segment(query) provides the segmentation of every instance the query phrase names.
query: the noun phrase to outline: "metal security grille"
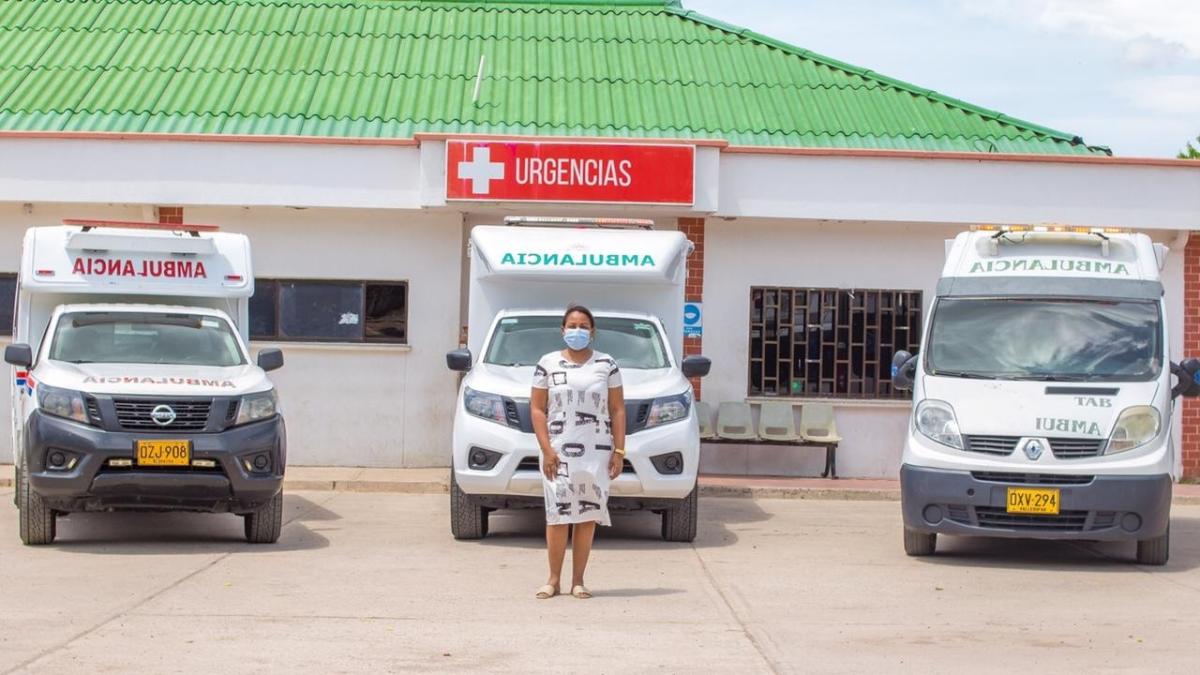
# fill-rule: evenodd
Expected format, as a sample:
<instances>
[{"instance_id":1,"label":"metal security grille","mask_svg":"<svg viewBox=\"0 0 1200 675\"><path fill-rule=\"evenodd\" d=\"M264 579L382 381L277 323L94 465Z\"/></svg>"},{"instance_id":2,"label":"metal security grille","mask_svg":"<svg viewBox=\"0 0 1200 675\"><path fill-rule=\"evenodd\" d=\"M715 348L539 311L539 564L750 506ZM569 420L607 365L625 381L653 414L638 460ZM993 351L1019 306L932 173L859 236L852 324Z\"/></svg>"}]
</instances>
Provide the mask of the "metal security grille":
<instances>
[{"instance_id":1,"label":"metal security grille","mask_svg":"<svg viewBox=\"0 0 1200 675\"><path fill-rule=\"evenodd\" d=\"M922 296L921 291L816 289L771 287L753 287L751 291L749 395L846 398L907 398L909 393L895 390L891 387L890 362L895 351L902 349L915 353L919 345L921 330Z\"/></svg>"}]
</instances>

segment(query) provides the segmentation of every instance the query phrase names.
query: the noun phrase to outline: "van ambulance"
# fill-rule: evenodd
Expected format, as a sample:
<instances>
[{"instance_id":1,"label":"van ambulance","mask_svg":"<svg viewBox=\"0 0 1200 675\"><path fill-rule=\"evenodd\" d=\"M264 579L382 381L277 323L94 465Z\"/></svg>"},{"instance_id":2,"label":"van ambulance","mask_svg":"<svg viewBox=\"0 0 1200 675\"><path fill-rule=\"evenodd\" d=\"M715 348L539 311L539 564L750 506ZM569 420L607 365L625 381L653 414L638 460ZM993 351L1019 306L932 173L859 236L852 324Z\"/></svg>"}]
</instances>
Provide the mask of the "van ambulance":
<instances>
[{"instance_id":1,"label":"van ambulance","mask_svg":"<svg viewBox=\"0 0 1200 675\"><path fill-rule=\"evenodd\" d=\"M253 362L247 350L249 297L253 294L250 246L245 235L216 232L215 227L103 221L65 221L67 225L31 228L25 235L20 268L12 344L5 349L5 360L13 366L13 435L20 538L28 545L50 544L55 539L57 517L74 512L125 510L228 512L244 516L245 538L254 543L275 543L282 525L282 482L286 458L286 433L275 389L265 373L284 363L279 349L263 349Z\"/></svg>"},{"instance_id":2,"label":"van ambulance","mask_svg":"<svg viewBox=\"0 0 1200 675\"><path fill-rule=\"evenodd\" d=\"M700 440L690 378L708 374L711 363L702 356L682 358L686 261L694 246L678 231L650 231L651 221L509 218L506 225L474 227L469 244L470 265L468 347L447 354L449 368L466 373L459 390L453 430L453 463L451 475L451 531L456 539L479 539L487 535L489 513L495 509L543 507L542 475L538 467L540 449L533 432L529 401L534 367L542 355L562 348L561 319L566 306L576 303L590 307L596 316L596 349L614 356L621 368L627 414L626 464L623 473L611 483L609 506L614 509L648 510L661 514L663 538L670 541L693 541L697 527L697 475Z\"/></svg>"},{"instance_id":3,"label":"van ambulance","mask_svg":"<svg viewBox=\"0 0 1200 675\"><path fill-rule=\"evenodd\" d=\"M1175 456L1171 420L1176 397L1199 393L1195 378L1200 362L1169 363L1170 341L1160 273L1168 250L1142 234L1107 228L1013 226L976 228L947 243L947 259L926 324L921 357L899 352L892 361L895 385L913 390L914 409L902 458L901 483L905 551L915 557L934 553L938 534L1020 538L1136 541L1138 563L1163 565L1169 556L1169 517Z\"/></svg>"}]
</instances>

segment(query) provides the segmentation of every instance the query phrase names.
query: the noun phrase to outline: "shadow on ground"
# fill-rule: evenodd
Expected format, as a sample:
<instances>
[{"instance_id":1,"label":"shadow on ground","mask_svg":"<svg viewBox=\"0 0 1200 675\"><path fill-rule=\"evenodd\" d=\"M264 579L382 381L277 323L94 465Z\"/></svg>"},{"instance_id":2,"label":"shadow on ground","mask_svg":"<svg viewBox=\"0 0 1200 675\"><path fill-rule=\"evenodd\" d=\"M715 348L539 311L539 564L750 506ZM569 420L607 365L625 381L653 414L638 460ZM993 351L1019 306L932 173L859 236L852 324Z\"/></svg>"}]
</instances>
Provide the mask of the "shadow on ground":
<instances>
[{"instance_id":1,"label":"shadow on ground","mask_svg":"<svg viewBox=\"0 0 1200 675\"><path fill-rule=\"evenodd\" d=\"M169 555L228 553L263 553L319 549L329 546L329 540L309 528L306 523L340 519L337 514L302 496L285 494L284 528L279 541L273 545L253 545L245 542L243 517L228 514L127 512L105 513L77 513L59 518L57 539L51 547L66 553L94 554Z\"/></svg>"},{"instance_id":2,"label":"shadow on ground","mask_svg":"<svg viewBox=\"0 0 1200 675\"><path fill-rule=\"evenodd\" d=\"M743 498L701 498L697 537L692 544L664 542L661 535L661 515L646 511L612 511L612 527L598 529L595 544L599 549L620 550L660 549L664 546L707 548L731 546L737 543L738 537L728 525L767 521L773 516L761 508L755 500ZM489 534L481 543L485 545L531 548L544 548L545 513L540 509L494 511L489 515Z\"/></svg>"},{"instance_id":3,"label":"shadow on ground","mask_svg":"<svg viewBox=\"0 0 1200 675\"><path fill-rule=\"evenodd\" d=\"M1048 541L1042 540L939 536L935 556L914 559L928 564L954 566L983 566L1014 569L1083 571L1101 569L1124 568L1131 572L1148 572L1161 573L1184 572L1200 567L1200 518L1173 516L1171 520L1171 555L1167 565L1160 567L1134 565L1136 546L1134 542Z\"/></svg>"}]
</instances>

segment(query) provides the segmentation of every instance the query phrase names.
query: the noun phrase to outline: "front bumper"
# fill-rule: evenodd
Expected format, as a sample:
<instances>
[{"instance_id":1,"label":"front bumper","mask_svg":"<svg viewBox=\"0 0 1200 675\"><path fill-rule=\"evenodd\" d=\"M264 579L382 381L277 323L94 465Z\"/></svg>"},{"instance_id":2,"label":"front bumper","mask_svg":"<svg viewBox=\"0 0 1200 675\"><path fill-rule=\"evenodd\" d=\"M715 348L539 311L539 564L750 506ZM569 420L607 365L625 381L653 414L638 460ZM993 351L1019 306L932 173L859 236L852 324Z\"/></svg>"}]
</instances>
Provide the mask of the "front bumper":
<instances>
[{"instance_id":1,"label":"front bumper","mask_svg":"<svg viewBox=\"0 0 1200 675\"><path fill-rule=\"evenodd\" d=\"M218 465L213 469L183 468L117 468L108 466L108 459L132 458L135 442L164 435L107 431L35 412L26 420L25 451L29 466L28 483L54 510L65 512L108 510L186 510L191 511L249 513L270 500L281 490L286 460L286 433L282 416L216 433L171 434L169 438L191 440L193 448L192 459L213 459ZM46 458L54 449L71 453L77 461L70 469L56 470L49 467ZM242 465L242 456L269 453L271 460L265 471L251 472Z\"/></svg>"},{"instance_id":2,"label":"front bumper","mask_svg":"<svg viewBox=\"0 0 1200 675\"><path fill-rule=\"evenodd\" d=\"M541 501L543 493L543 478L536 465L540 452L535 435L459 413L454 434L453 468L458 485L466 494L509 498L526 497ZM610 483L610 497L631 504L642 504L644 508L687 497L696 486L700 444L697 420L689 419L639 431L626 437L627 470ZM468 452L476 447L501 454L495 466L486 470L469 469ZM661 473L651 458L676 452L682 457L682 470L676 474ZM521 500L509 499L506 503L517 504Z\"/></svg>"},{"instance_id":3,"label":"front bumper","mask_svg":"<svg viewBox=\"0 0 1200 675\"><path fill-rule=\"evenodd\" d=\"M1039 474L980 472L925 468L906 464L901 467L901 499L905 526L921 532L957 535L1039 539L1140 540L1161 536L1167 531L1172 490L1170 475L1097 475L1089 477L1067 476L1050 477ZM1037 488L1058 488L1061 492L1059 516L1006 514L1008 487Z\"/></svg>"}]
</instances>

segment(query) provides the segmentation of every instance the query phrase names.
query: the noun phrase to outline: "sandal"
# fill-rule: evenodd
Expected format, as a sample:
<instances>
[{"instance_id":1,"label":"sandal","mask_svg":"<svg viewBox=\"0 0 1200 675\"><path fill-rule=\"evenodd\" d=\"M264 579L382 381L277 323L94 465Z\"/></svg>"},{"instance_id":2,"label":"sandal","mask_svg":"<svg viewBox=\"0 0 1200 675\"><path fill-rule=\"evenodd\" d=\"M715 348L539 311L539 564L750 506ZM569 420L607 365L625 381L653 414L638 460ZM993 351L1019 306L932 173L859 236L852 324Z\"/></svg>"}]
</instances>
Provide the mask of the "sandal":
<instances>
[{"instance_id":1,"label":"sandal","mask_svg":"<svg viewBox=\"0 0 1200 675\"><path fill-rule=\"evenodd\" d=\"M583 585L577 585L572 588L571 593L572 596L579 599L589 599L593 597L591 592Z\"/></svg>"},{"instance_id":2,"label":"sandal","mask_svg":"<svg viewBox=\"0 0 1200 675\"><path fill-rule=\"evenodd\" d=\"M542 600L551 598L559 594L559 588L548 584L538 589L535 595L536 599Z\"/></svg>"}]
</instances>

